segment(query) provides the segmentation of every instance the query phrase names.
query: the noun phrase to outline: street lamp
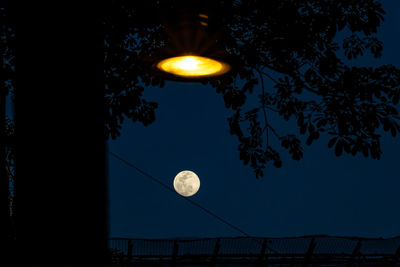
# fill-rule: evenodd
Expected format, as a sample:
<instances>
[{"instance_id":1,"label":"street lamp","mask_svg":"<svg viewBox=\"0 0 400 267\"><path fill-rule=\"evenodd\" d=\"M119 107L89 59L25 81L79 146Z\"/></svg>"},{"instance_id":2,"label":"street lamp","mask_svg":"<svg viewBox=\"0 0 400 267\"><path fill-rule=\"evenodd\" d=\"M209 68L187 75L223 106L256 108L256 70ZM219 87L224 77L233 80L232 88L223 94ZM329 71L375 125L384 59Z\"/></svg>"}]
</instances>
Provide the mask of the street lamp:
<instances>
[{"instance_id":1,"label":"street lamp","mask_svg":"<svg viewBox=\"0 0 400 267\"><path fill-rule=\"evenodd\" d=\"M184 8L169 12L164 21L163 25L169 39L168 44L159 51L159 56L153 67L166 79L182 81L201 81L225 74L231 70L231 65L228 60L229 56L225 51L221 36L221 27L217 25L215 15L210 18L208 13L213 10L207 10L194 8Z\"/></svg>"},{"instance_id":2,"label":"street lamp","mask_svg":"<svg viewBox=\"0 0 400 267\"><path fill-rule=\"evenodd\" d=\"M230 65L224 62L210 58L192 55L173 57L162 60L157 64L157 68L165 72L187 78L198 78L216 76L222 75L230 70Z\"/></svg>"}]
</instances>

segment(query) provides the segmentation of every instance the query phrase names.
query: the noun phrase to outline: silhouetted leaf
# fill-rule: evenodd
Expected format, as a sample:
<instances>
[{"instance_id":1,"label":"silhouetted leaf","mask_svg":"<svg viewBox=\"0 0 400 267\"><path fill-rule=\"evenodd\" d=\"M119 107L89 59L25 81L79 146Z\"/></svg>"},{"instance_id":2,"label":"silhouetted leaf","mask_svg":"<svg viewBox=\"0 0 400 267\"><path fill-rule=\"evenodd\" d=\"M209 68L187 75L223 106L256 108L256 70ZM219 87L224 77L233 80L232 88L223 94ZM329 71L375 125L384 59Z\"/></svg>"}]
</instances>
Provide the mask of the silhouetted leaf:
<instances>
[{"instance_id":1,"label":"silhouetted leaf","mask_svg":"<svg viewBox=\"0 0 400 267\"><path fill-rule=\"evenodd\" d=\"M377 159L378 157L378 156L377 152L375 148L371 148L370 150L371 154L371 156L373 159Z\"/></svg>"},{"instance_id":2,"label":"silhouetted leaf","mask_svg":"<svg viewBox=\"0 0 400 267\"><path fill-rule=\"evenodd\" d=\"M394 95L392 100L394 105L397 105L399 103L399 99L400 93L398 92L395 94Z\"/></svg>"},{"instance_id":3,"label":"silhouetted leaf","mask_svg":"<svg viewBox=\"0 0 400 267\"><path fill-rule=\"evenodd\" d=\"M343 142L343 147L346 153L351 153L351 148L349 143L345 142Z\"/></svg>"},{"instance_id":4,"label":"silhouetted leaf","mask_svg":"<svg viewBox=\"0 0 400 267\"><path fill-rule=\"evenodd\" d=\"M304 116L302 112L298 115L297 125L300 126L302 126L304 122Z\"/></svg>"},{"instance_id":5,"label":"silhouetted leaf","mask_svg":"<svg viewBox=\"0 0 400 267\"><path fill-rule=\"evenodd\" d=\"M390 128L392 136L395 137L396 135L396 129L394 125L392 124L391 128Z\"/></svg>"},{"instance_id":6,"label":"silhouetted leaf","mask_svg":"<svg viewBox=\"0 0 400 267\"><path fill-rule=\"evenodd\" d=\"M353 156L355 156L359 150L359 147L356 143L353 147L351 152Z\"/></svg>"},{"instance_id":7,"label":"silhouetted leaf","mask_svg":"<svg viewBox=\"0 0 400 267\"><path fill-rule=\"evenodd\" d=\"M313 133L315 130L314 125L310 123L309 122L309 127L308 128L310 133Z\"/></svg>"},{"instance_id":8,"label":"silhouetted leaf","mask_svg":"<svg viewBox=\"0 0 400 267\"><path fill-rule=\"evenodd\" d=\"M326 119L322 119L318 121L317 126L319 128L326 125L327 124L327 120Z\"/></svg>"},{"instance_id":9,"label":"silhouetted leaf","mask_svg":"<svg viewBox=\"0 0 400 267\"><path fill-rule=\"evenodd\" d=\"M307 129L307 125L308 125L306 122L305 125L304 123L300 129L300 133L302 134L306 134L305 133Z\"/></svg>"},{"instance_id":10,"label":"silhouetted leaf","mask_svg":"<svg viewBox=\"0 0 400 267\"><path fill-rule=\"evenodd\" d=\"M306 143L307 145L311 145L313 140L313 135L311 135L307 138Z\"/></svg>"},{"instance_id":11,"label":"silhouetted leaf","mask_svg":"<svg viewBox=\"0 0 400 267\"><path fill-rule=\"evenodd\" d=\"M274 162L274 166L278 168L281 168L282 166L282 161L280 160L275 160Z\"/></svg>"},{"instance_id":12,"label":"silhouetted leaf","mask_svg":"<svg viewBox=\"0 0 400 267\"><path fill-rule=\"evenodd\" d=\"M283 139L281 143L281 144L284 148L288 148L289 146L289 141L287 139Z\"/></svg>"},{"instance_id":13,"label":"silhouetted leaf","mask_svg":"<svg viewBox=\"0 0 400 267\"><path fill-rule=\"evenodd\" d=\"M331 148L335 143L338 137L335 137L331 139L328 143L328 148Z\"/></svg>"},{"instance_id":14,"label":"silhouetted leaf","mask_svg":"<svg viewBox=\"0 0 400 267\"><path fill-rule=\"evenodd\" d=\"M400 125L395 121L393 121L393 123L396 128L399 133L400 131Z\"/></svg>"},{"instance_id":15,"label":"silhouetted leaf","mask_svg":"<svg viewBox=\"0 0 400 267\"><path fill-rule=\"evenodd\" d=\"M335 148L335 154L336 156L340 156L341 155L343 150L343 146L342 141L339 140L336 145Z\"/></svg>"},{"instance_id":16,"label":"silhouetted leaf","mask_svg":"<svg viewBox=\"0 0 400 267\"><path fill-rule=\"evenodd\" d=\"M368 148L366 145L362 147L362 152L365 157L368 157Z\"/></svg>"}]
</instances>

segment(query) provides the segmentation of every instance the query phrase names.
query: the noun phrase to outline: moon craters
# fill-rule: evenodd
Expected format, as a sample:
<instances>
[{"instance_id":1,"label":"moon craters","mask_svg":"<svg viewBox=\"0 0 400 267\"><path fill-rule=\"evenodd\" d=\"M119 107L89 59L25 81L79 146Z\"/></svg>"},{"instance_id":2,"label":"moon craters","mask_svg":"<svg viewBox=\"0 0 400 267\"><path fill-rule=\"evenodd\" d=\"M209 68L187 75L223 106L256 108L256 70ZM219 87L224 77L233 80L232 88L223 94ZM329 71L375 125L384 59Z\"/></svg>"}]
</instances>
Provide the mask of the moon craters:
<instances>
[{"instance_id":1,"label":"moon craters","mask_svg":"<svg viewBox=\"0 0 400 267\"><path fill-rule=\"evenodd\" d=\"M176 175L173 184L176 191L178 193L183 196L188 197L194 195L198 191L200 186L200 182L199 178L194 172L185 170L187 171L182 171Z\"/></svg>"}]
</instances>

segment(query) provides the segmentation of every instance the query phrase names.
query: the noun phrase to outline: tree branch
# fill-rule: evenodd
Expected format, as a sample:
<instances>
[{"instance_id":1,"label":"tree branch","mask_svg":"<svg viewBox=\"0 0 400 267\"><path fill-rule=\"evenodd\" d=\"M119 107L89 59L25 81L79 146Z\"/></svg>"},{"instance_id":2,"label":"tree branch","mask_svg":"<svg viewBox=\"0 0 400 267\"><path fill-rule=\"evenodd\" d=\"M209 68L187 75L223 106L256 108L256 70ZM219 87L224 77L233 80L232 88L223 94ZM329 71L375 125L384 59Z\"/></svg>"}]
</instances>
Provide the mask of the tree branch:
<instances>
[{"instance_id":1,"label":"tree branch","mask_svg":"<svg viewBox=\"0 0 400 267\"><path fill-rule=\"evenodd\" d=\"M264 80L262 76L262 73L258 68L257 71L259 75L261 80L262 94L262 106L264 118L265 124L266 126L269 125L266 112L265 105L265 93ZM266 129L266 151L268 150L269 144L269 132L267 127ZM272 76L271 79L273 79Z\"/></svg>"}]
</instances>

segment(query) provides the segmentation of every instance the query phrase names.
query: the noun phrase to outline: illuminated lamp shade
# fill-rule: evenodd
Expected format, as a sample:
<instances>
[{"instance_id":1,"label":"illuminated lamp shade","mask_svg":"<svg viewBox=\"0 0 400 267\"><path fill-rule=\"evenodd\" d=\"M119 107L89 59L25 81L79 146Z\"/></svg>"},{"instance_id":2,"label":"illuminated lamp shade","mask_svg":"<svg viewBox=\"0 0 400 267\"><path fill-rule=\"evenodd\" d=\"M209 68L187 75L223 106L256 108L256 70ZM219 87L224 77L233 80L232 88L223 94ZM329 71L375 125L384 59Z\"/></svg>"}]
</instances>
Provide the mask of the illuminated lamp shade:
<instances>
[{"instance_id":1,"label":"illuminated lamp shade","mask_svg":"<svg viewBox=\"0 0 400 267\"><path fill-rule=\"evenodd\" d=\"M181 56L168 58L161 61L157 64L157 68L165 72L182 77L189 78L197 78L215 76L222 75L230 70L230 66L226 63L209 58L205 57L190 55L185 56Z\"/></svg>"}]
</instances>

